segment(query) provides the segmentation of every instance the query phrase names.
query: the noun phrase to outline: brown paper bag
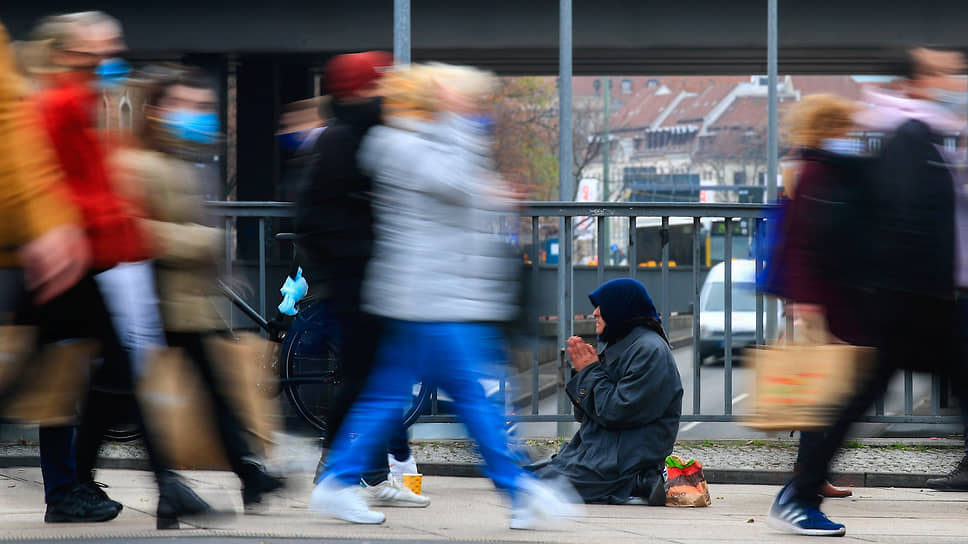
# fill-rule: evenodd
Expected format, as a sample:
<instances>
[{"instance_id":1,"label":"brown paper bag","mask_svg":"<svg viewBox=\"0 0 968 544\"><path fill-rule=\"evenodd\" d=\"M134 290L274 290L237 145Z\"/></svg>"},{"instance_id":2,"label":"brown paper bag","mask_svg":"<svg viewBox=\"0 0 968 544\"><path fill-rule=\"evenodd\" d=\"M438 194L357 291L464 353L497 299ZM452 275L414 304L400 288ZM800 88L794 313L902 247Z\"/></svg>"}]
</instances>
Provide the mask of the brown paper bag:
<instances>
[{"instance_id":1,"label":"brown paper bag","mask_svg":"<svg viewBox=\"0 0 968 544\"><path fill-rule=\"evenodd\" d=\"M148 370L139 387L147 414L172 465L177 468L208 469L224 469L229 465L215 425L211 401L193 365L179 349L167 348L155 353L149 363ZM265 341L253 335L244 335L237 341L219 339L211 341L208 346L216 367L217 377L223 381L229 403L242 423L254 453L264 456L279 420L277 403L259 385L273 378L261 364L259 356L265 345Z\"/></svg>"},{"instance_id":2,"label":"brown paper bag","mask_svg":"<svg viewBox=\"0 0 968 544\"><path fill-rule=\"evenodd\" d=\"M753 412L745 421L746 425L761 431L792 430L821 430L831 424L842 406L855 389L859 378L865 374L873 359L875 352L873 348L833 343L821 343L835 340L827 331L821 317L798 319L794 325L794 342L746 350L754 370L754 385L752 389Z\"/></svg>"},{"instance_id":3,"label":"brown paper bag","mask_svg":"<svg viewBox=\"0 0 968 544\"><path fill-rule=\"evenodd\" d=\"M97 343L87 340L75 340L53 343L35 351L36 332L32 327L2 326L0 330L0 417L21 422L43 425L62 425L74 423L78 415L89 382L91 362L96 352Z\"/></svg>"}]
</instances>

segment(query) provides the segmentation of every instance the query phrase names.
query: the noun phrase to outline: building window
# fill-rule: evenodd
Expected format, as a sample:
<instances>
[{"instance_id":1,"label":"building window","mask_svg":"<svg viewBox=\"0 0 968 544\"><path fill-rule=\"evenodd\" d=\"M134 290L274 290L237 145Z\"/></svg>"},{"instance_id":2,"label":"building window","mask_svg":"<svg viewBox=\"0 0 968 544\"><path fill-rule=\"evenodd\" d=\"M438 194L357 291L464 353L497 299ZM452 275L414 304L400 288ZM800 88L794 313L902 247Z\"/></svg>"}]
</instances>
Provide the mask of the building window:
<instances>
[{"instance_id":1,"label":"building window","mask_svg":"<svg viewBox=\"0 0 968 544\"><path fill-rule=\"evenodd\" d=\"M658 87L659 82L658 79L649 79L647 82L647 88L654 88Z\"/></svg>"},{"instance_id":2,"label":"building window","mask_svg":"<svg viewBox=\"0 0 968 544\"><path fill-rule=\"evenodd\" d=\"M631 79L623 79L621 85L621 90L623 94L632 94L633 85Z\"/></svg>"},{"instance_id":3,"label":"building window","mask_svg":"<svg viewBox=\"0 0 968 544\"><path fill-rule=\"evenodd\" d=\"M599 95L601 91L601 80L597 79L595 79L593 83L594 90L596 95Z\"/></svg>"}]
</instances>

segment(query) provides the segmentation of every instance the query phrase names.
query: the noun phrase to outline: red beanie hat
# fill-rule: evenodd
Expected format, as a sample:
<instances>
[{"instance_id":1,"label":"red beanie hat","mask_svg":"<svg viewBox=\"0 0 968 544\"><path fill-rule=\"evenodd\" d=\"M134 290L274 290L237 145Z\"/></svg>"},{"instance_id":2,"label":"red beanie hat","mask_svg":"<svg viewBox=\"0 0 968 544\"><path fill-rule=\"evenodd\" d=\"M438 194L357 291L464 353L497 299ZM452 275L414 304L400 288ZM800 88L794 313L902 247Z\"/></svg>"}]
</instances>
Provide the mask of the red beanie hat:
<instances>
[{"instance_id":1,"label":"red beanie hat","mask_svg":"<svg viewBox=\"0 0 968 544\"><path fill-rule=\"evenodd\" d=\"M329 60L325 67L325 79L328 90L335 98L345 98L367 87L380 78L382 73L377 69L393 65L393 58L389 53L378 51L339 55Z\"/></svg>"}]
</instances>

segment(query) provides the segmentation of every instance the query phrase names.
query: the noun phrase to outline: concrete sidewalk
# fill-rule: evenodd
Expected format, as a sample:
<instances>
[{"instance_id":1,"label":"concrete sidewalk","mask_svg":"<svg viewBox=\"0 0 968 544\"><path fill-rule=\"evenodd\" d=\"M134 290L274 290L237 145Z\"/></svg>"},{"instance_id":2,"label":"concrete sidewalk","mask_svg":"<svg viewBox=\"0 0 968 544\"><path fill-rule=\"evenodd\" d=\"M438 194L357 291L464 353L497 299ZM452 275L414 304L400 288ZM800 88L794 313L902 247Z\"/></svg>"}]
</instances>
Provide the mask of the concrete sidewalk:
<instances>
[{"instance_id":1,"label":"concrete sidewalk","mask_svg":"<svg viewBox=\"0 0 968 544\"><path fill-rule=\"evenodd\" d=\"M161 537L191 540L195 537L219 537L215 541L240 542L250 539L311 538L325 540L358 539L403 542L449 541L598 543L803 542L805 538L777 533L766 525L765 518L778 486L712 485L712 507L699 509L658 508L639 506L587 506L584 515L542 531L513 531L509 529L506 502L487 479L425 476L424 493L434 501L427 509L384 509L388 522L378 526L360 526L321 517L305 509L311 489L311 474L292 474L288 489L268 497L265 512L222 521L216 526L203 528L183 523L182 531L155 531L156 490L149 472L125 470L99 470L97 478L110 486L106 492L126 506L117 520L100 524L49 525L42 522L44 509L40 470L35 468L0 468L0 541L66 540L129 542L138 538ZM954 543L968 541L968 493L943 493L917 489L856 488L852 499L827 501L826 508L831 517L848 526L847 541L882 542ZM242 512L238 480L228 472L188 471L182 473L199 493L217 507Z\"/></svg>"}]
</instances>

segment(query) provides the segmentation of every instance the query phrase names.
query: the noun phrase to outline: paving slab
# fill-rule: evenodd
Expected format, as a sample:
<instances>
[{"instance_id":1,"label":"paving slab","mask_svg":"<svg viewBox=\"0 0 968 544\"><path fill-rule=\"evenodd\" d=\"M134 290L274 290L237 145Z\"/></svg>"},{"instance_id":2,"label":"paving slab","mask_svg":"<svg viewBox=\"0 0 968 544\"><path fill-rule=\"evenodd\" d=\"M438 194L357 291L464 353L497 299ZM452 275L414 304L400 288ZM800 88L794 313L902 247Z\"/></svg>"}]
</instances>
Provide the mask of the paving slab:
<instances>
[{"instance_id":1,"label":"paving slab","mask_svg":"<svg viewBox=\"0 0 968 544\"><path fill-rule=\"evenodd\" d=\"M434 501L427 509L384 509L388 522L378 526L360 526L321 517L305 509L312 486L310 473L290 474L288 488L270 496L259 515L242 515L238 482L231 473L216 471L182 471L192 486L218 509L237 511L237 517L203 525L185 523L180 531L155 531L156 492L151 475L142 471L111 469L99 470L96 478L109 485L107 492L126 507L115 521L97 524L52 525L43 523L43 493L39 468L0 468L0 541L32 541L58 540L135 542L138 538L161 538L189 542L205 537L210 542L275 542L279 539L300 539L403 542L532 542L587 543L803 542L803 537L778 533L766 525L766 513L779 487L763 485L711 485L712 506L705 508L659 508L640 506L586 506L584 514L539 531L512 531L507 527L509 511L505 499L486 478L424 477L424 493ZM853 498L825 502L830 517L848 524L847 542L909 542L942 543L968 541L968 493L947 493L911 488L855 488Z\"/></svg>"}]
</instances>

